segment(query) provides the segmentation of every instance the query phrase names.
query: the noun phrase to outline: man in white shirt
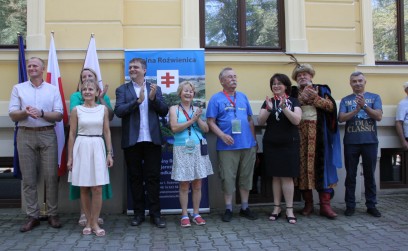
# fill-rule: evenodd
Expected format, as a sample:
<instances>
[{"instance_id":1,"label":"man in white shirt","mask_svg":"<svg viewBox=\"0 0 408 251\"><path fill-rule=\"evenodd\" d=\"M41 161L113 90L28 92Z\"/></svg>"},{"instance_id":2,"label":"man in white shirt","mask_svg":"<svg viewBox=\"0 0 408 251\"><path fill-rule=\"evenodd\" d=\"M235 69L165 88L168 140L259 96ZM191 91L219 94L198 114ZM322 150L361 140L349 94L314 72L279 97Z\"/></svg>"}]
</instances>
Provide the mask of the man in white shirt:
<instances>
[{"instance_id":1,"label":"man in white shirt","mask_svg":"<svg viewBox=\"0 0 408 251\"><path fill-rule=\"evenodd\" d=\"M408 82L407 82L403 84L403 86L404 90L407 95L405 98L400 101L397 107L396 117L396 121L395 123L397 134L400 140L402 147L404 150L408 150L408 98Z\"/></svg>"},{"instance_id":2,"label":"man in white shirt","mask_svg":"<svg viewBox=\"0 0 408 251\"><path fill-rule=\"evenodd\" d=\"M57 213L58 205L58 165L57 140L54 128L56 122L62 121L63 111L62 103L59 91L55 86L47 83L43 80L43 75L45 68L43 60L37 57L33 57L28 60L27 70L30 80L20 84L16 84L12 90L9 106L9 115L13 122L18 122L17 147L19 154L19 160L22 176L23 192L26 202L26 212L29 220L20 228L21 232L29 231L40 224L39 218L40 208L38 203L37 186L39 167L46 183L46 200L48 208L48 223L55 228L60 228L61 226Z\"/></svg>"},{"instance_id":3,"label":"man in white shirt","mask_svg":"<svg viewBox=\"0 0 408 251\"><path fill-rule=\"evenodd\" d=\"M145 219L145 188L148 196L149 208L149 213L151 222L160 228L166 227L166 221L161 217L160 206L160 182L161 160L161 146L163 143L160 127L159 116L164 117L168 112L168 108L163 99L160 87L154 84L145 81L146 67L146 61L141 58L135 58L129 61L129 74L131 81L122 85L116 89L116 103L114 112L118 117L122 119L122 137L121 146L124 151L130 184L133 202L134 217L130 224L133 226L139 226Z\"/></svg>"}]
</instances>

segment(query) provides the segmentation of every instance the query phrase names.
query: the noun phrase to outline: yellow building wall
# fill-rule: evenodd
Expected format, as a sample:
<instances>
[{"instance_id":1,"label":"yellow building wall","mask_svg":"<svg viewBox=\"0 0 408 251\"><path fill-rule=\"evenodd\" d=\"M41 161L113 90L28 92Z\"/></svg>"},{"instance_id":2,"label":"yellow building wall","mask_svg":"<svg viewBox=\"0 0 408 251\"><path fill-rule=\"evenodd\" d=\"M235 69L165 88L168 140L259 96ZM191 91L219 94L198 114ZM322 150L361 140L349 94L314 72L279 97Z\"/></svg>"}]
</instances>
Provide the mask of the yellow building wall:
<instances>
[{"instance_id":1,"label":"yellow building wall","mask_svg":"<svg viewBox=\"0 0 408 251\"><path fill-rule=\"evenodd\" d=\"M306 15L306 21L307 37L309 44L309 48L310 52L329 53L349 53L362 52L357 50L355 45L359 36L356 32L356 22L358 18L358 2L347 0L341 1L306 1L305 7Z\"/></svg>"},{"instance_id":2,"label":"yellow building wall","mask_svg":"<svg viewBox=\"0 0 408 251\"><path fill-rule=\"evenodd\" d=\"M66 101L76 87L91 33L95 34L103 81L110 85L108 95L114 100L115 90L124 80L123 49L182 48L184 27L191 23L197 23L199 17L194 15L192 20L183 20L186 14L183 8L186 0L88 0L84 1L42 0L44 4L44 27L45 42L39 49L26 51L27 57L38 56L47 59L51 30L54 34ZM401 90L401 84L408 80L407 73L400 69L395 72L381 74L384 68L379 66L367 66L363 64L364 49L362 43L362 25L360 1L344 0L304 0L305 27L308 51L295 54L299 61L313 64L317 72L314 82L319 83L326 83L331 86L335 99L339 100L352 91L348 84L349 74L356 69L366 73L368 81L367 90L378 93L382 96L385 105L394 105L405 95ZM239 90L245 92L252 101L260 103L270 91L268 85L270 78L276 71L290 75L293 67L288 57L281 53L238 53L227 54L210 52L206 53L207 99L221 88L217 76L222 67L231 66L236 69L240 84ZM0 73L2 77L2 92L0 92L0 114L7 114L7 106L12 85L17 82L17 50L0 51Z\"/></svg>"}]
</instances>

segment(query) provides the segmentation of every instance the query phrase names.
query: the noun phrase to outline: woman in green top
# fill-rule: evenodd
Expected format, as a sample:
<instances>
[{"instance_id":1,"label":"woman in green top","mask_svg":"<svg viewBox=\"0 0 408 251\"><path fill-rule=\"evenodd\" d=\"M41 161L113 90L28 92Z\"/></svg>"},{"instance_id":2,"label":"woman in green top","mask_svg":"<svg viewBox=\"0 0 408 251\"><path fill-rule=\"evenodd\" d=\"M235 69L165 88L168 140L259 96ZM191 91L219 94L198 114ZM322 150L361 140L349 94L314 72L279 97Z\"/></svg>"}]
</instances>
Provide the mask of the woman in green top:
<instances>
[{"instance_id":1,"label":"woman in green top","mask_svg":"<svg viewBox=\"0 0 408 251\"><path fill-rule=\"evenodd\" d=\"M70 112L76 105L82 105L84 102L79 88L82 82L88 79L92 79L97 81L97 75L95 71L89 68L82 68L80 75L80 80L78 84L77 92L73 93L70 97ZM110 122L113 118L114 114L109 98L106 94L108 89L108 85L105 85L102 92L100 94L97 103L104 105L108 108L109 118ZM107 184L102 187L102 196L104 200L112 198L112 189L111 184ZM75 200L80 198L80 187L70 185L70 199ZM85 226L87 222L86 216L85 216L81 202L80 203L81 214L78 222L80 226ZM103 219L99 217L98 224L103 224Z\"/></svg>"}]
</instances>

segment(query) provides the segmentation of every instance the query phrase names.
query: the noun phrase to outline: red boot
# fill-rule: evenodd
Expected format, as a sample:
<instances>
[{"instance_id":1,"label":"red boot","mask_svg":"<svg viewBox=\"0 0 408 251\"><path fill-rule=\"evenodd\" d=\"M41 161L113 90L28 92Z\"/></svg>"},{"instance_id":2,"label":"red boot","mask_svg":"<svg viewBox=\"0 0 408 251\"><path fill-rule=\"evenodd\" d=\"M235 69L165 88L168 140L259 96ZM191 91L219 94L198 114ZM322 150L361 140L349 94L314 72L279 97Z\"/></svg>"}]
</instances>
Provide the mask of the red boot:
<instances>
[{"instance_id":1,"label":"red boot","mask_svg":"<svg viewBox=\"0 0 408 251\"><path fill-rule=\"evenodd\" d=\"M336 219L334 218L338 216L337 215L332 209L330 205L330 193L323 192L319 192L320 204L320 215L323 216L324 216L330 219Z\"/></svg>"},{"instance_id":2,"label":"red boot","mask_svg":"<svg viewBox=\"0 0 408 251\"><path fill-rule=\"evenodd\" d=\"M304 216L308 216L314 212L313 199L313 195L312 190L302 190L302 196L305 202L305 206L304 207L300 213Z\"/></svg>"}]
</instances>

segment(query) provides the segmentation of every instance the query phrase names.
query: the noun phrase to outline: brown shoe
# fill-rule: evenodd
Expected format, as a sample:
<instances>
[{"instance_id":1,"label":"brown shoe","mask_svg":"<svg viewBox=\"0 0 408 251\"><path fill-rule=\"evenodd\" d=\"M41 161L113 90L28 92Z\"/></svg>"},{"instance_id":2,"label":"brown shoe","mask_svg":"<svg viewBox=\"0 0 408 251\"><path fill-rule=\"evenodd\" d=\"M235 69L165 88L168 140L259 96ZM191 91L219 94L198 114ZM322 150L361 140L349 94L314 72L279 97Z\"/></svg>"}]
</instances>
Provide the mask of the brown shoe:
<instances>
[{"instance_id":1,"label":"brown shoe","mask_svg":"<svg viewBox=\"0 0 408 251\"><path fill-rule=\"evenodd\" d=\"M59 217L57 216L48 216L48 222L51 227L56 228L60 228L61 226L61 222L60 224Z\"/></svg>"},{"instance_id":2,"label":"brown shoe","mask_svg":"<svg viewBox=\"0 0 408 251\"><path fill-rule=\"evenodd\" d=\"M35 217L28 216L28 219L26 223L20 228L20 232L25 232L30 231L34 228L40 225L40 223L39 219L33 218Z\"/></svg>"}]
</instances>

